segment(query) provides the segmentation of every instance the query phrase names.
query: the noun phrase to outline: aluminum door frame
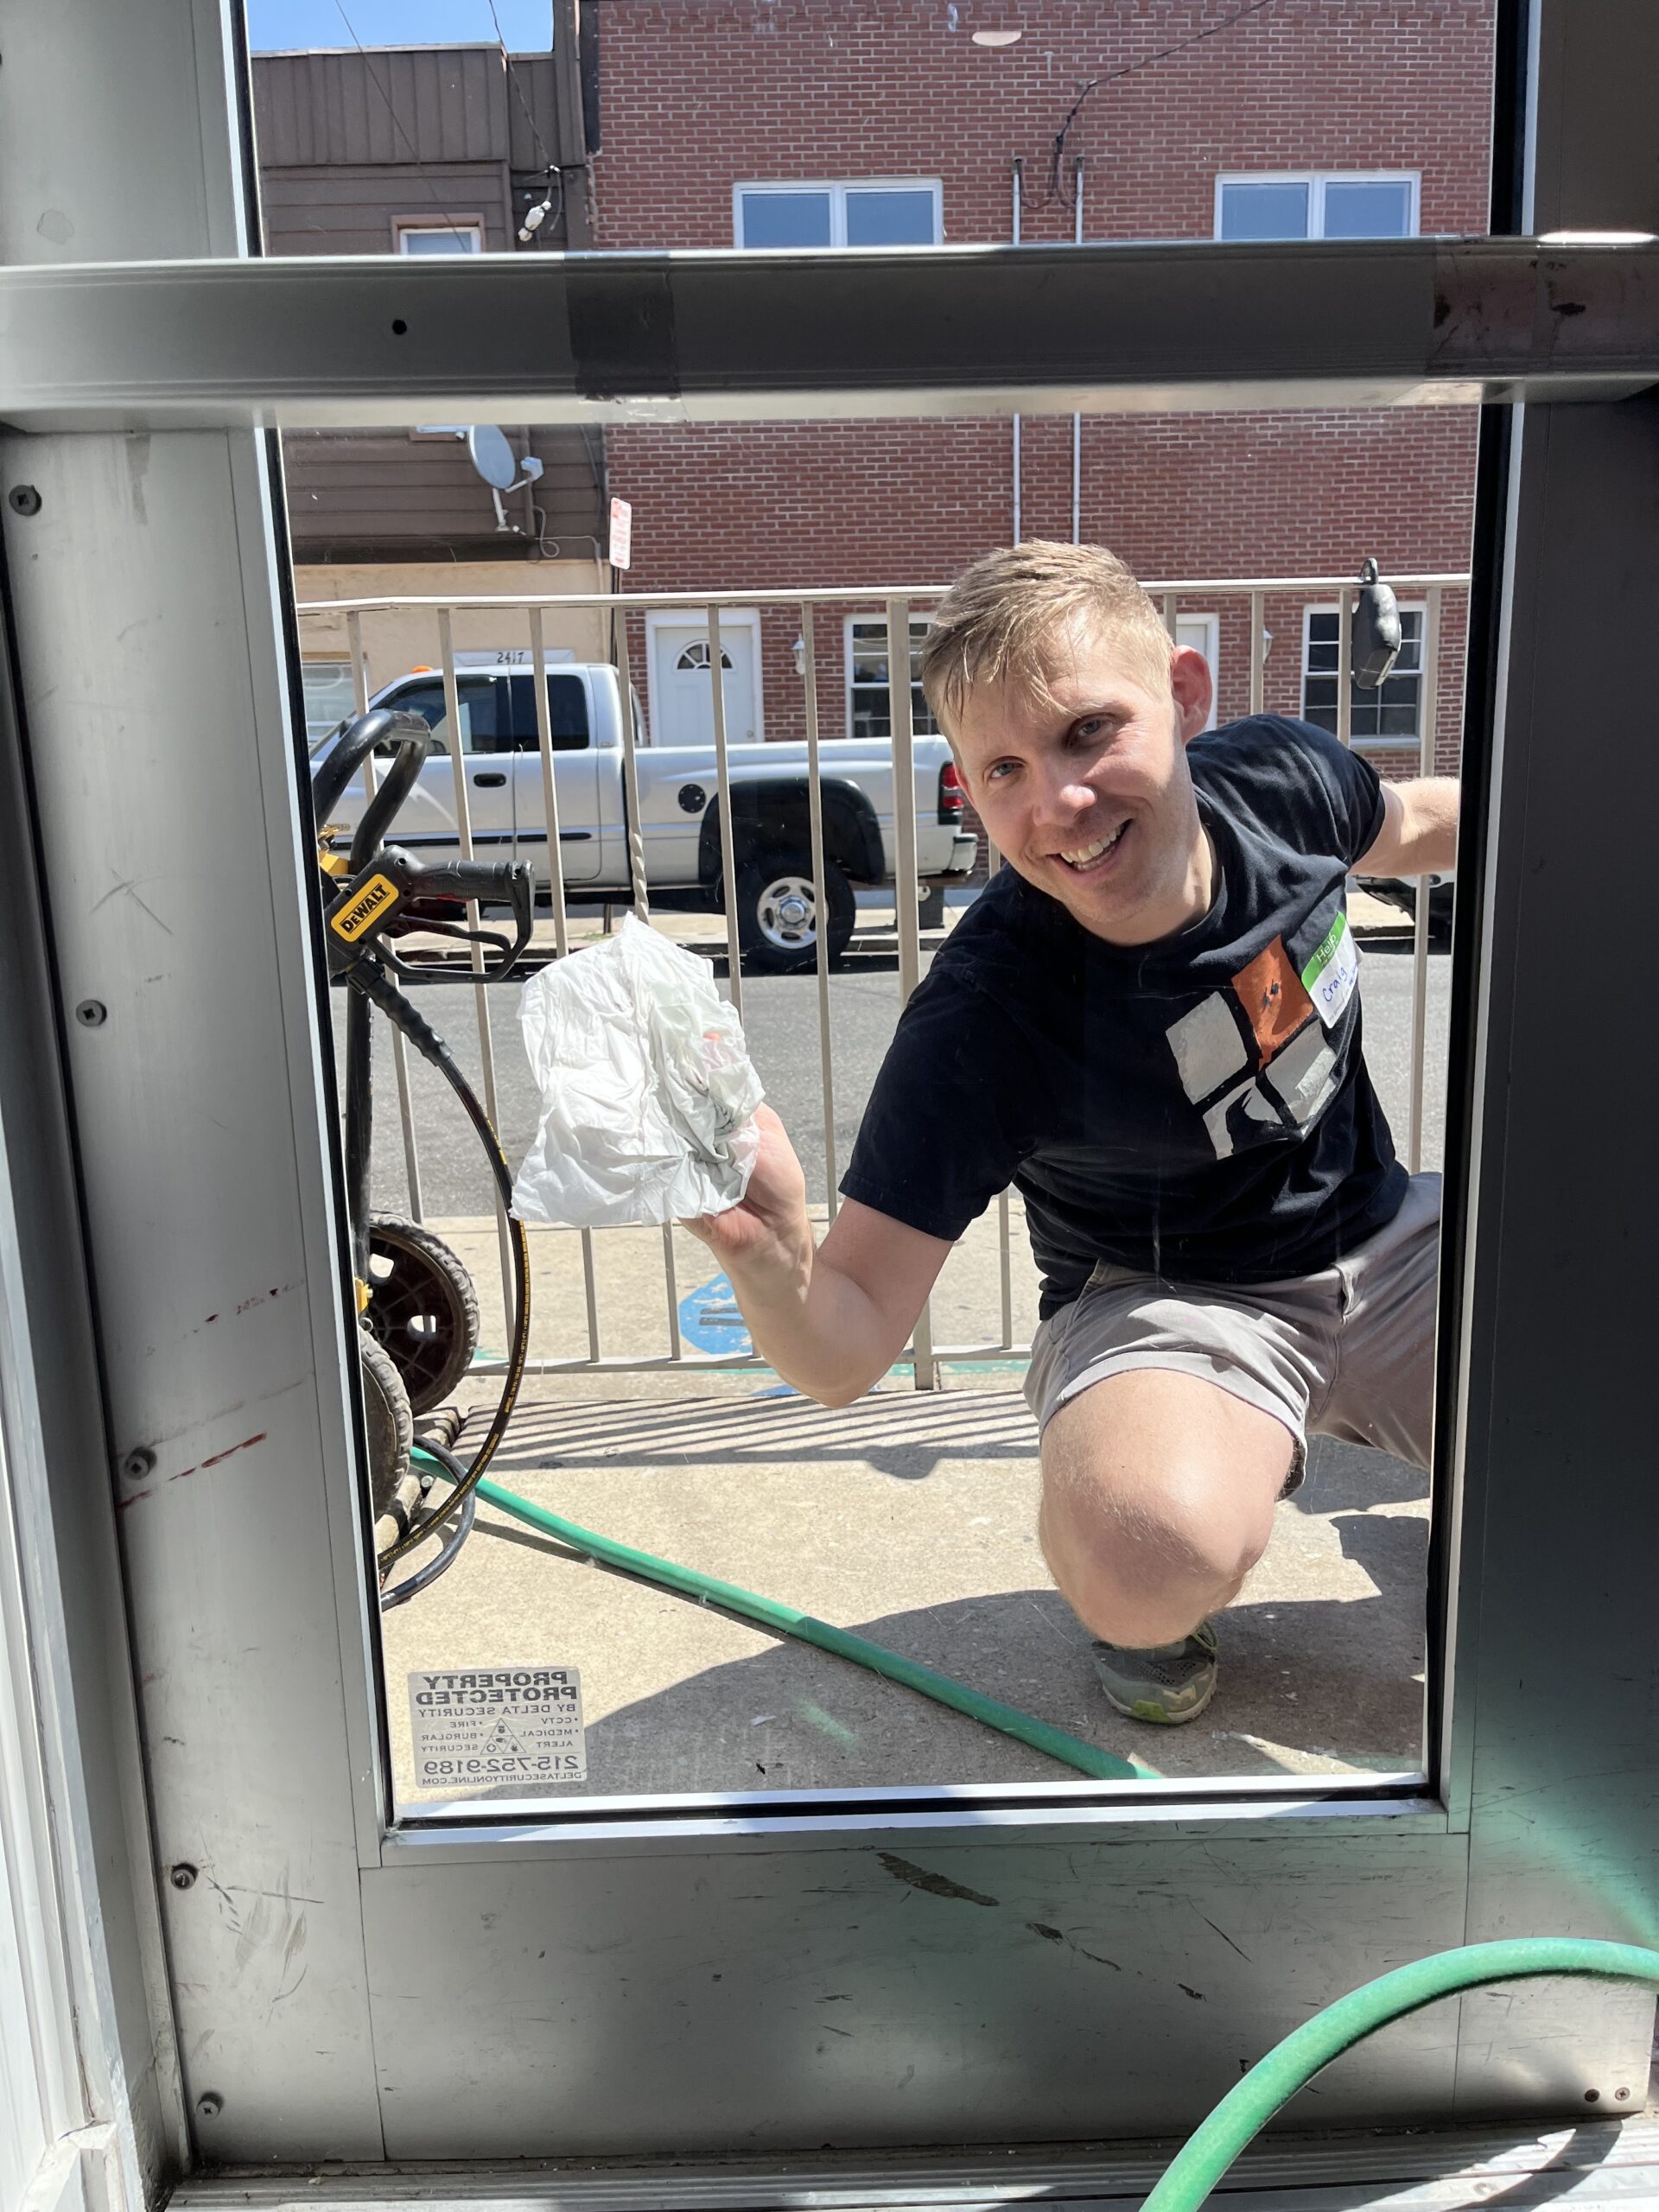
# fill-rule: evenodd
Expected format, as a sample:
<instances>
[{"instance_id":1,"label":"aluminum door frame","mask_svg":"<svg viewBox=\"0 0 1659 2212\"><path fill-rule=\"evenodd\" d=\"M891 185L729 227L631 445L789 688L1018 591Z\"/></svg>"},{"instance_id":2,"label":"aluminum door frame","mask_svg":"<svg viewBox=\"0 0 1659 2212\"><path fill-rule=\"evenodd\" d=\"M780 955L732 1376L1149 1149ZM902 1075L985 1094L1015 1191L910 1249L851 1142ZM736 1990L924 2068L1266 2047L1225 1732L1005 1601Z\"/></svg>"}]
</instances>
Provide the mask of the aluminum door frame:
<instances>
[{"instance_id":1,"label":"aluminum door frame","mask_svg":"<svg viewBox=\"0 0 1659 2212\"><path fill-rule=\"evenodd\" d=\"M1464 1358L1448 1456L1461 1497L1443 1570L1452 1638L1435 1789L1412 1802L1314 1786L1092 1801L1038 1790L721 1815L435 1835L389 1827L376 1644L362 1597L367 1546L315 905L300 838L302 734L270 448L249 427L172 429L168 392L138 383L115 430L60 395L54 425L3 441L6 569L58 991L57 1027L26 1042L67 1065L123 1548L176 2028L200 2154L257 2159L937 2140L1134 2133L1191 2120L1281 2026L1371 1971L1470 1934L1544 1929L1652 1940L1656 1874L1650 1600L1642 1564L1656 1529L1639 1348L1653 1198L1641 1183L1567 1187L1555 1149L1592 1081L1613 1158L1642 1163L1647 1129L1628 969L1645 918L1639 828L1657 812L1654 760L1619 741L1647 706L1637 666L1597 658L1599 639L1642 634L1643 516L1659 485L1655 402L1529 407L1485 567L1504 587L1475 671L1499 702L1495 784L1471 816L1476 845L1495 827L1479 925L1461 932L1460 991L1478 1007L1470 1174L1481 1234L1452 1245ZM19 257L224 255L246 235L228 10L204 0L124 11L110 2L29 22L0 75L0 198ZM1652 2007L1633 1994L1560 1989L1449 2006L1392 2030L1301 2107L1311 2121L1460 2113L1576 2113L1641 2090ZM1638 87L1659 60L1659 27L1639 0L1537 0L1529 77L1535 226L1643 225L1651 218ZM1562 1478L1591 1459L1620 1517L1560 1515ZM79 97L68 125L30 73L73 66ZM1649 384L1659 365L1638 346L1601 392ZM1637 321L1659 309L1639 262L1624 279ZM1620 957L1573 958L1587 914ZM930 283L970 288L976 264L941 255ZM1173 344L1142 372L1149 398L1181 367ZM1524 391L1567 390L1543 344Z\"/></svg>"}]
</instances>

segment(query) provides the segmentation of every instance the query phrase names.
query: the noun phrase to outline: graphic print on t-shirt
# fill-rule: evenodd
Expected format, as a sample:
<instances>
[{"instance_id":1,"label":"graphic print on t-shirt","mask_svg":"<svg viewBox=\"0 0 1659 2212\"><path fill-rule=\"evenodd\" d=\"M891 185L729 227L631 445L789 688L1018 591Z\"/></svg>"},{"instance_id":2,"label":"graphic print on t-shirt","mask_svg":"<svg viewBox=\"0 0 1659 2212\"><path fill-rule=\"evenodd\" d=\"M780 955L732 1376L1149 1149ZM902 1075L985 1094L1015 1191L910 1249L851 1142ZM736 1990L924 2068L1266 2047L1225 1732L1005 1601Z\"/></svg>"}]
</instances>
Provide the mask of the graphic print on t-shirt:
<instances>
[{"instance_id":1,"label":"graphic print on t-shirt","mask_svg":"<svg viewBox=\"0 0 1659 2212\"><path fill-rule=\"evenodd\" d=\"M1185 1095L1199 1111L1217 1160L1255 1145L1294 1136L1318 1117L1336 1089L1337 1055L1323 1028L1314 1003L1281 937L1277 937L1231 979L1230 991L1206 996L1170 1027L1167 1035ZM1328 1017L1334 1026L1343 1009L1338 1005Z\"/></svg>"}]
</instances>

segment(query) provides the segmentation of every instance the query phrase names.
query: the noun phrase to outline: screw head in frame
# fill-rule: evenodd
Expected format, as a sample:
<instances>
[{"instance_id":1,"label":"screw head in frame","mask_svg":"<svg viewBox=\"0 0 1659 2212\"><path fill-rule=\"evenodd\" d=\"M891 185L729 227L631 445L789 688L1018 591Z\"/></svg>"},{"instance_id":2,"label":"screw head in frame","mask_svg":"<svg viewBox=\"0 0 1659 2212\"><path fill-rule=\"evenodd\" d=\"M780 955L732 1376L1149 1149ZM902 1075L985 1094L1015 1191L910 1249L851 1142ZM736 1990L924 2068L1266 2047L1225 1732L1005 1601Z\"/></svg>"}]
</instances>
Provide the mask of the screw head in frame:
<instances>
[{"instance_id":1,"label":"screw head in frame","mask_svg":"<svg viewBox=\"0 0 1659 2212\"><path fill-rule=\"evenodd\" d=\"M172 1886L180 1891L188 1890L194 1885L198 1878L198 1869L187 1862L180 1862L171 1867L168 1878Z\"/></svg>"},{"instance_id":2,"label":"screw head in frame","mask_svg":"<svg viewBox=\"0 0 1659 2212\"><path fill-rule=\"evenodd\" d=\"M137 1447L125 1454L120 1462L120 1471L124 1478L130 1482L142 1481L154 1472L156 1463L155 1453L147 1447Z\"/></svg>"},{"instance_id":3,"label":"screw head in frame","mask_svg":"<svg viewBox=\"0 0 1659 2212\"><path fill-rule=\"evenodd\" d=\"M79 1025L86 1028L94 1028L101 1026L107 1020L107 1008L104 1002L96 999L89 998L78 1003L74 1009L74 1018Z\"/></svg>"},{"instance_id":4,"label":"screw head in frame","mask_svg":"<svg viewBox=\"0 0 1659 2212\"><path fill-rule=\"evenodd\" d=\"M223 2111L223 2099L218 2093L207 2092L197 2100L196 2111L201 2118L209 2119L217 2117Z\"/></svg>"},{"instance_id":5,"label":"screw head in frame","mask_svg":"<svg viewBox=\"0 0 1659 2212\"><path fill-rule=\"evenodd\" d=\"M31 518L40 512L43 503L38 489L32 485L22 484L13 486L8 495L9 504L14 512L22 517Z\"/></svg>"}]
</instances>

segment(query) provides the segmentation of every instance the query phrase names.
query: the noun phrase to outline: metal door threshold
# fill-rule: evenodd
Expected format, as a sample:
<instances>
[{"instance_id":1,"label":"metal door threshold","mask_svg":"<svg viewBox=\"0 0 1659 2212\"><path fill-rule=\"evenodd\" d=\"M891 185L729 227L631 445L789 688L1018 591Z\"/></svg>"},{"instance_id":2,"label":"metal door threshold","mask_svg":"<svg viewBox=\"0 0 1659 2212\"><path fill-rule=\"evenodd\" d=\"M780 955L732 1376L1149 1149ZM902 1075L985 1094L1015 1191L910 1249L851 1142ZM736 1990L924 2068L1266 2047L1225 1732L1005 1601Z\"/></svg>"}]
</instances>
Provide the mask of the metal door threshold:
<instances>
[{"instance_id":1,"label":"metal door threshold","mask_svg":"<svg viewBox=\"0 0 1659 2212\"><path fill-rule=\"evenodd\" d=\"M1052 2208L1141 2202L1176 2145L1135 2144L1071 2148L965 2149L950 2155L861 2152L841 2161L827 2157L642 2164L619 2161L326 2165L277 2172L226 2168L181 2183L171 2199L172 2212L316 2212L319 2206L480 2212L870 2212L918 2207L968 2212L1035 2202ZM1271 2137L1240 2158L1215 2197L1249 2201L1250 2212L1455 2212L1479 2203L1518 2208L1569 2202L1580 2212L1614 2204L1623 2212L1659 2203L1659 2118L1646 2113L1625 2121L1589 2120L1535 2133L1519 2126Z\"/></svg>"}]
</instances>

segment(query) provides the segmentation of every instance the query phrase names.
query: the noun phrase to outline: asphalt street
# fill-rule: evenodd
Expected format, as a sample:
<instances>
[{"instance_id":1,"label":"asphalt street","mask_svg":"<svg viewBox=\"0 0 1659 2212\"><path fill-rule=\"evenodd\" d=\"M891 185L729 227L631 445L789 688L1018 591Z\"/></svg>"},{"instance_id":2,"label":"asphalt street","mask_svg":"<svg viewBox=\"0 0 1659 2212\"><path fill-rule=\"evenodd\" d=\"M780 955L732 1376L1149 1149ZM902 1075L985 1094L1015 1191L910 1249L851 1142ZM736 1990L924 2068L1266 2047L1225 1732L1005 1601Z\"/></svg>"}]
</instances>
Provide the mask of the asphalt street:
<instances>
[{"instance_id":1,"label":"asphalt street","mask_svg":"<svg viewBox=\"0 0 1659 2212\"><path fill-rule=\"evenodd\" d=\"M806 1173L810 1198L821 1204L827 1188L817 978L745 976L742 1010L752 1056L772 1102L790 1130ZM869 1090L899 1015L899 983L891 929L861 925L844 964L830 980L836 1162L844 1167ZM518 982L484 988L447 981L412 987L423 1014L446 1039L471 1080L482 1089L477 1000L484 999L493 1045L496 1124L515 1168L534 1137L540 1103L518 1029ZM424 1214L438 1218L488 1213L493 1202L477 1141L445 1084L410 1051L408 1055ZM1402 1153L1405 1149L1410 1065L1412 963L1408 945L1387 938L1365 943L1361 971L1367 1061ZM372 1170L375 1203L391 1211L406 1210L407 1189L390 1030L375 1017L376 1120ZM1444 1135L1448 956L1433 952L1429 960L1422 1166L1439 1166ZM343 993L333 993L337 1052L343 1045Z\"/></svg>"}]
</instances>

